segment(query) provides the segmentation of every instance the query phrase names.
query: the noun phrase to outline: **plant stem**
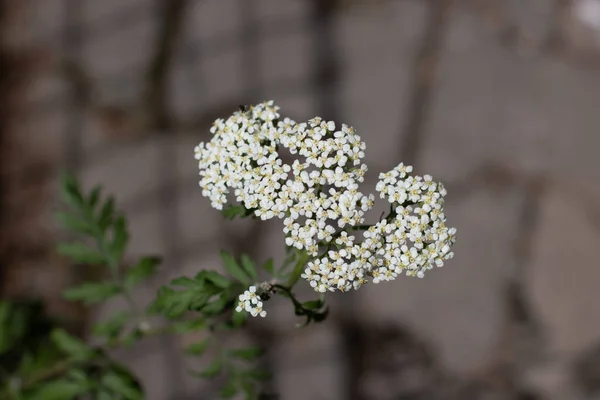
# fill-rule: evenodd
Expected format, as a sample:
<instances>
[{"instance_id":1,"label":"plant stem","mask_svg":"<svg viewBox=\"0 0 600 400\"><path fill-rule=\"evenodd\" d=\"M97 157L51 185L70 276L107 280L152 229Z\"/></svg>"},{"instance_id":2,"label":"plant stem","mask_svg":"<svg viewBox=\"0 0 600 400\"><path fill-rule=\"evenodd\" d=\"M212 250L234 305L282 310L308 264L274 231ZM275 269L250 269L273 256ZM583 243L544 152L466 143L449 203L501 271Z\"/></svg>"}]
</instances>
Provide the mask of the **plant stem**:
<instances>
[{"instance_id":1,"label":"plant stem","mask_svg":"<svg viewBox=\"0 0 600 400\"><path fill-rule=\"evenodd\" d=\"M288 279L287 287L291 289L295 285L299 279L303 271L306 264L310 260L310 255L303 251L293 270L289 280Z\"/></svg>"}]
</instances>

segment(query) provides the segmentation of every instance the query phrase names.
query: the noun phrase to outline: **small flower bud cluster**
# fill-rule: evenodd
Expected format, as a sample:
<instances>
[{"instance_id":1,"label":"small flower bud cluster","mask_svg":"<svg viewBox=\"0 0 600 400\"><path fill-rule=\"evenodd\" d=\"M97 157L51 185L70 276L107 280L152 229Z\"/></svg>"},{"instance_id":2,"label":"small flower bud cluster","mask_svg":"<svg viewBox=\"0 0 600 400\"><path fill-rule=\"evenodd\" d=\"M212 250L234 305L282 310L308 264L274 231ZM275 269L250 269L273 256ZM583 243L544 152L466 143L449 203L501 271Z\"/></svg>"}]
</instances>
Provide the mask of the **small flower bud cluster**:
<instances>
[{"instance_id":1,"label":"small flower bud cluster","mask_svg":"<svg viewBox=\"0 0 600 400\"><path fill-rule=\"evenodd\" d=\"M263 308L263 303L259 297L256 293L256 286L250 286L244 293L239 296L239 302L236 311L240 312L244 310L251 314L254 317L258 316L265 317L267 313Z\"/></svg>"}]
</instances>

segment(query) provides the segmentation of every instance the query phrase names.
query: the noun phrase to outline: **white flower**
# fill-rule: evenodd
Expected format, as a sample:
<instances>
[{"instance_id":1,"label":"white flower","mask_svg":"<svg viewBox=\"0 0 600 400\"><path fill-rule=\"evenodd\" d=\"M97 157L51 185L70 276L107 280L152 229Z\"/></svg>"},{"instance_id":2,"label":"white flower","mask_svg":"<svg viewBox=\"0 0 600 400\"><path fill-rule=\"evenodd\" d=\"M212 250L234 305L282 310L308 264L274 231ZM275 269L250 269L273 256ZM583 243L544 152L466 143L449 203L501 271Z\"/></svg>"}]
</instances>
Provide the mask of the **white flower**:
<instances>
[{"instance_id":1,"label":"white flower","mask_svg":"<svg viewBox=\"0 0 600 400\"><path fill-rule=\"evenodd\" d=\"M258 316L265 317L266 315L266 311L262 309L263 303L260 299L256 293L256 286L250 286L244 293L240 295L238 299L239 301L235 311L240 312L244 310L254 317Z\"/></svg>"}]
</instances>

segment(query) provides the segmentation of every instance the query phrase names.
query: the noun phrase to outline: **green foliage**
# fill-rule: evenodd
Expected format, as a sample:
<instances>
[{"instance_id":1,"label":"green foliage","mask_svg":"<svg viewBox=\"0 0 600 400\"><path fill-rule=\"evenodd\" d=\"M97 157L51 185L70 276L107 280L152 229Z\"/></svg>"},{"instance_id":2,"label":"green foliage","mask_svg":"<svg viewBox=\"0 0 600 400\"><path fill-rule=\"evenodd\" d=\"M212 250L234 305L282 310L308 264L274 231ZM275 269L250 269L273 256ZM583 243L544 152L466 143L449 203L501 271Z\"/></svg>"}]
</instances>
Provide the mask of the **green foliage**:
<instances>
[{"instance_id":1,"label":"green foliage","mask_svg":"<svg viewBox=\"0 0 600 400\"><path fill-rule=\"evenodd\" d=\"M250 216L254 216L255 209L248 209L241 205L229 205L222 210L223 216L227 219L232 220L238 217L242 218L246 218Z\"/></svg>"},{"instance_id":2,"label":"green foliage","mask_svg":"<svg viewBox=\"0 0 600 400\"><path fill-rule=\"evenodd\" d=\"M126 324L133 316L131 312L120 311L116 313L110 317L106 320L96 324L93 328L93 333L98 337L106 339L111 344L118 339L121 335Z\"/></svg>"},{"instance_id":3,"label":"green foliage","mask_svg":"<svg viewBox=\"0 0 600 400\"><path fill-rule=\"evenodd\" d=\"M252 281L251 275L240 266L233 256L225 251L221 251L221 257L223 262L223 266L229 275L230 275L234 278L239 282L246 286L250 285Z\"/></svg>"},{"instance_id":4,"label":"green foliage","mask_svg":"<svg viewBox=\"0 0 600 400\"><path fill-rule=\"evenodd\" d=\"M80 360L84 360L91 357L92 353L87 345L79 339L67 333L65 330L57 328L51 332L51 339L61 351L71 358Z\"/></svg>"},{"instance_id":5,"label":"green foliage","mask_svg":"<svg viewBox=\"0 0 600 400\"><path fill-rule=\"evenodd\" d=\"M328 314L323 299L299 302L291 291L309 259L305 252L290 248L286 248L286 258L280 269L275 268L273 258L258 266L248 255L244 254L238 259L225 251L221 252L224 273L203 269L192 277L177 277L159 289L153 302L145 307L137 307L132 292L136 287L154 275L161 263L161 258L152 255L144 256L130 264L125 261L129 236L126 219L116 208L115 198L103 195L101 187L97 186L85 194L76 179L64 173L61 180L61 195L69 209L56 213L57 221L74 236L69 242L59 244L56 250L81 268L91 265L105 266L108 273L105 280L83 282L64 291L64 299L91 306L122 295L131 309L115 313L94 325L92 332L102 343L94 348L42 316L41 307L0 301L0 399L16 400L93 398L100 400L140 400L144 398L142 389L135 377L125 368L114 363L108 355L110 349L132 345L147 336L159 334L184 334L203 330L205 339L186 347L184 351L189 357L200 358L212 354L201 371L190 371L194 375L208 379L219 377L225 381L219 397L228 398L240 395L249 400L267 398L259 390L261 381L270 378L270 373L255 366L264 351L257 347L223 348L222 335L229 330L242 328L247 322L250 313L235 311L239 295L254 284L265 301L275 294L280 294L292 301L296 315L306 317L306 324L323 320ZM234 204L222 211L226 218L253 216L254 211ZM259 283L260 269L285 284ZM161 316L167 320L165 326L153 327L147 323L149 316Z\"/></svg>"},{"instance_id":6,"label":"green foliage","mask_svg":"<svg viewBox=\"0 0 600 400\"><path fill-rule=\"evenodd\" d=\"M180 318L188 311L193 311L200 312L208 316L219 314L224 308L233 303L236 293L233 283L220 274L214 271L201 271L194 278L184 277L177 278L171 281L169 285L164 286L159 289L155 300L148 309L150 313L163 315L170 319Z\"/></svg>"},{"instance_id":7,"label":"green foliage","mask_svg":"<svg viewBox=\"0 0 600 400\"><path fill-rule=\"evenodd\" d=\"M95 304L104 301L121 293L121 288L117 284L110 282L88 282L79 286L67 289L63 293L64 298L71 301L80 301L87 305Z\"/></svg>"},{"instance_id":8,"label":"green foliage","mask_svg":"<svg viewBox=\"0 0 600 400\"><path fill-rule=\"evenodd\" d=\"M125 278L125 284L126 288L130 289L152 276L156 273L157 267L161 264L161 259L158 257L150 256L146 256L141 258L134 266L127 270Z\"/></svg>"}]
</instances>

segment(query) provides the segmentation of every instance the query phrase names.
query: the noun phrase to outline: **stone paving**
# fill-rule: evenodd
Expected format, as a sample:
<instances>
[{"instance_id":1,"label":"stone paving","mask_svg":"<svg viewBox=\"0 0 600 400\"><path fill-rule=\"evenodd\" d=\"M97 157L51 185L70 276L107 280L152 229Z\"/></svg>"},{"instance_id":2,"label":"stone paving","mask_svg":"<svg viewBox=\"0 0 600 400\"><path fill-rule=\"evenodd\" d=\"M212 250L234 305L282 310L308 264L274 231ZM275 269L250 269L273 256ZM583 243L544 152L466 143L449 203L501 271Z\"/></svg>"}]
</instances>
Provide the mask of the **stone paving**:
<instances>
[{"instance_id":1,"label":"stone paving","mask_svg":"<svg viewBox=\"0 0 600 400\"><path fill-rule=\"evenodd\" d=\"M593 68L583 68L560 58L520 54L501 44L490 30L461 3L453 9L422 147L417 154L417 173L431 173L449 187L447 214L450 224L459 228L454 259L422 280L409 279L361 288L346 307L344 297L333 296L334 320L298 336L286 304L274 304L262 326L274 325L279 337L270 349L277 374L275 385L282 399L348 399L343 338L347 333L335 323L341 315L352 314L364 329L386 323L402 327L398 347L389 352L405 387L392 377L366 372L360 383L367 399L593 399L600 395L600 358L594 352L600 341L600 264L596 247L600 242L600 74ZM167 255L160 277L137 294L141 302L150 299L158 285L179 274L219 267L218 250L233 232L199 193L193 145L207 137L206 132L183 128L167 137L150 133L114 138L94 109L97 104L124 106L128 119L143 88L143 68L151 53L156 30L157 2L146 0L81 0L83 28L80 62L95 88L91 103L86 105L80 132L69 134L70 109L59 105L69 101L67 86L52 64L31 84L26 99L33 110L26 119L23 140L33 150L61 163L75 134L80 136L76 168L86 185L101 183L122 203L131 220L131 256L148 252ZM347 5L333 20L341 67L337 98L342 121L354 125L367 143L367 187L374 188L377 174L399 163L414 54L418 47L427 14L426 2L402 0ZM185 13L185 28L170 79L168 97L177 118L218 111L225 117L247 94L243 51L226 39L243 26L239 0L198 1ZM295 0L256 0L256 18L265 24L285 20L286 34L274 34L259 42L258 102L271 97L292 117L305 120L319 113L310 83L312 63L310 2ZM117 355L141 376L150 400L210 398L210 386L184 376L184 360L178 353L182 342L152 340ZM64 47L65 1L37 0L27 6L27 28L16 29L20 46L44 44L52 55L61 55ZM551 2L540 0L523 12L523 2L509 2L535 33L547 23ZM280 226L270 224L255 242L260 256L282 255ZM120 14L133 15L133 22L107 28ZM374 343L356 343L366 353L382 338L369 334ZM97 318L123 305L112 303L95 313ZM238 235L253 232L251 225L235 225ZM412 353L420 348L431 356L428 362ZM281 82L299 81L288 90ZM368 358L371 366L386 361ZM586 365L586 373L578 373L578 365ZM539 397L522 397L527 390Z\"/></svg>"}]
</instances>

